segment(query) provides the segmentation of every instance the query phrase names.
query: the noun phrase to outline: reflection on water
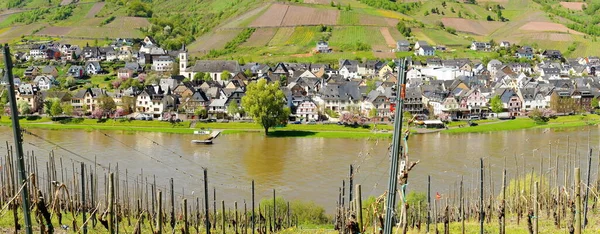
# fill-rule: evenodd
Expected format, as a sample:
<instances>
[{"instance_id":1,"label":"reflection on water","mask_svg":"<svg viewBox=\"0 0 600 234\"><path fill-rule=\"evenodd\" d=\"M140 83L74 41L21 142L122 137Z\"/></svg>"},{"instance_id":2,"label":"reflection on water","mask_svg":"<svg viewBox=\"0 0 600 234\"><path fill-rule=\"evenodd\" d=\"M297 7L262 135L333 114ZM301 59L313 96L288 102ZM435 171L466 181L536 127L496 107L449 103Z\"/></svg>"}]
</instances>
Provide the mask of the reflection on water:
<instances>
[{"instance_id":1,"label":"reflection on water","mask_svg":"<svg viewBox=\"0 0 600 234\"><path fill-rule=\"evenodd\" d=\"M363 185L363 196L380 195L386 189L389 164L388 149L390 140L371 140L308 138L265 138L262 134L254 133L223 135L216 140L214 145L196 145L189 143L195 136L158 133L140 133L85 131L56 131L32 129L31 131L50 141L54 142L93 161L95 156L100 164L113 167L118 163L120 169L127 168L130 175L144 171L145 175L156 175L158 184L166 185L171 177L175 180L176 190L188 196L195 190L194 196L202 195L202 167L208 168L209 186L217 189L217 200L234 201L250 201L250 180L256 180L257 197L269 197L274 189L281 195L289 199L313 200L332 212L343 180L347 180L351 163L356 167L355 184ZM566 152L567 136L570 136L571 153L580 157L580 165L584 166L586 152L588 133L586 129L559 132L538 130L456 135L440 134L416 135L410 137L409 146L411 160L421 161L410 174L408 190L425 191L427 175L432 175L432 190L443 192L449 190L463 175L466 180L477 177L479 170L479 158L483 158L492 176L499 176L507 158L509 177L516 171L515 157L519 158L517 166L538 170L540 158L549 158L549 143L553 144L553 152L557 147L563 159ZM50 150L55 150L57 156L78 161L82 159L36 138L25 135L25 150L36 150L38 155L47 155ZM589 130L591 147L597 150L600 141L598 128L594 127ZM0 141L12 141L12 133L8 127L1 127ZM40 165L46 162L46 157L38 156ZM580 149L575 151L575 144Z\"/></svg>"}]
</instances>

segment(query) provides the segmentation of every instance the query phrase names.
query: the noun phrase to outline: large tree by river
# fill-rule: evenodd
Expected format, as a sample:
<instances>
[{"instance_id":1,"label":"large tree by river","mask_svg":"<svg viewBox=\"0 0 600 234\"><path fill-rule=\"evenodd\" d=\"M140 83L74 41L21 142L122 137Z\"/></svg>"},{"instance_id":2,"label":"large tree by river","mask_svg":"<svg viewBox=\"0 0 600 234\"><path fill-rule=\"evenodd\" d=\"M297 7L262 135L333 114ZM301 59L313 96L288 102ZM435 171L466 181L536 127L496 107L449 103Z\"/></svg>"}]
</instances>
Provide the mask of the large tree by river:
<instances>
[{"instance_id":1,"label":"large tree by river","mask_svg":"<svg viewBox=\"0 0 600 234\"><path fill-rule=\"evenodd\" d=\"M255 122L261 125L265 131L266 136L269 128L279 125L285 125L285 124L290 113L290 108L286 107L285 94L280 90L280 86L279 82L269 83L264 79L261 79L254 83L250 83L247 87L246 94L242 99L242 106L246 113L253 118Z\"/></svg>"}]
</instances>

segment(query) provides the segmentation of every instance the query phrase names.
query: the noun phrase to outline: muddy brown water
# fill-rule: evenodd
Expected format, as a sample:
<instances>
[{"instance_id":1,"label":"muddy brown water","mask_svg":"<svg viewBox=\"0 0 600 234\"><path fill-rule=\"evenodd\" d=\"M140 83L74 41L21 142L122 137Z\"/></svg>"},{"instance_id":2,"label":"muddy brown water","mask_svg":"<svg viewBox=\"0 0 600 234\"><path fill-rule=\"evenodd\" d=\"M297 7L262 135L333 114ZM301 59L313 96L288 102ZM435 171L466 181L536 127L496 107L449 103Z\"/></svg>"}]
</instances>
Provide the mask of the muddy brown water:
<instances>
[{"instance_id":1,"label":"muddy brown water","mask_svg":"<svg viewBox=\"0 0 600 234\"><path fill-rule=\"evenodd\" d=\"M212 189L217 188L217 201L224 200L232 205L235 200L242 204L245 200L250 206L251 192L251 180L255 180L257 200L272 197L272 189L276 189L278 195L289 199L310 200L326 208L328 213L333 213L342 181L348 179L349 165L354 164L357 171L353 183L363 185L363 197L380 195L387 189L389 165L388 147L391 140L305 138L270 138L258 133L225 134L218 137L213 145L194 145L190 141L196 138L192 135L156 133L129 133L105 131L57 130L30 129L44 140L25 134L25 150L34 150L38 156L40 168L45 168L46 156L51 149L58 156L62 156L65 164L65 171L71 171L71 160L89 163L95 156L100 164L114 168L117 162L122 173L121 180L125 180L124 169L128 170L131 179L143 169L145 175L156 175L157 182L164 190L170 178L174 178L177 195L189 197L203 196L202 167L208 168L211 206L212 208ZM565 131L543 130L531 130L453 135L441 133L414 135L409 138L409 149L411 160L421 160L410 175L407 190L425 192L427 187L427 175L432 175L432 193L448 194L463 175L466 187L470 187L472 178L478 178L479 168L479 158L483 158L486 166L491 166L495 190L499 190L505 154L507 159L509 177L514 176L516 171L515 160L516 155L519 167L539 171L540 157L544 157L544 168L547 173L549 142L553 152L558 147L561 160L565 160L567 136L570 137L571 152L579 162L584 174L587 168L585 155L590 133L590 146L595 150L591 178L595 179L600 141L600 130L596 127ZM12 141L12 130L7 127L1 127L0 141ZM60 148L63 147L86 158L82 158ZM98 167L99 174L106 170ZM57 147L46 141L55 143L61 146ZM554 152L551 160L555 163ZM559 171L562 176L562 166Z\"/></svg>"}]
</instances>

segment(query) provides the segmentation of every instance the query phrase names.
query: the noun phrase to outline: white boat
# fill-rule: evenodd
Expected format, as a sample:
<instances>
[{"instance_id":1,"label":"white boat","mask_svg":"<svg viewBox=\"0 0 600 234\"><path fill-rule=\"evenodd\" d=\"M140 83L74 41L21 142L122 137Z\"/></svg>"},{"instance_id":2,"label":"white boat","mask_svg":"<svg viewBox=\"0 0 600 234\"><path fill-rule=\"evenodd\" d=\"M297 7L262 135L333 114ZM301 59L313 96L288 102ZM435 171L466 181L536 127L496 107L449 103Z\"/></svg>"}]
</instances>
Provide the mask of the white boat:
<instances>
[{"instance_id":1,"label":"white boat","mask_svg":"<svg viewBox=\"0 0 600 234\"><path fill-rule=\"evenodd\" d=\"M210 144L214 143L212 141L212 139L209 139L205 140L193 140L190 142L197 144Z\"/></svg>"},{"instance_id":2,"label":"white boat","mask_svg":"<svg viewBox=\"0 0 600 234\"><path fill-rule=\"evenodd\" d=\"M220 132L221 131L207 131L203 130L201 131L194 131L194 134L201 135L209 135L209 137L205 139L199 140L193 140L190 142L197 144L212 144L214 139L219 136Z\"/></svg>"}]
</instances>

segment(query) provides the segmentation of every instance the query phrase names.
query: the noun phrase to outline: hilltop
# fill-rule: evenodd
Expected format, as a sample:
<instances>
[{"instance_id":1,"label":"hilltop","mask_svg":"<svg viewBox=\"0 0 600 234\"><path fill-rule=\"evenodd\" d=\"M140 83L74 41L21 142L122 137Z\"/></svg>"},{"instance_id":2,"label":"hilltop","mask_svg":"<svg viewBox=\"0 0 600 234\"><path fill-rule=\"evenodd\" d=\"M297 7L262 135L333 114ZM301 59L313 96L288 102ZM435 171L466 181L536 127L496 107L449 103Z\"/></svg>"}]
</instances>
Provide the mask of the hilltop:
<instances>
[{"instance_id":1,"label":"hilltop","mask_svg":"<svg viewBox=\"0 0 600 234\"><path fill-rule=\"evenodd\" d=\"M19 43L24 39L35 40L57 40L68 43L89 44L113 38L140 38L151 34L165 49L174 50L186 44L193 57L215 59L239 59L247 61L334 61L340 58L392 58L411 54L411 52L393 52L397 40L425 41L433 45L444 46L447 50L436 55L449 58L462 57L475 58L494 57L488 52L478 52L467 49L472 41L508 41L514 44L529 45L539 49L558 49L570 57L600 54L600 49L591 45L596 39L596 25L589 26L586 22L596 22L595 12L600 8L593 4L589 7L583 3L546 0L523 0L445 1L441 0L392 2L387 0L304 0L282 1L254 0L166 0L144 1L114 0L101 1L89 0L4 0L0 14L0 42ZM333 53L318 54L314 52L316 43L321 40L327 41ZM410 33L398 31L399 21L403 28L410 28Z\"/></svg>"}]
</instances>

